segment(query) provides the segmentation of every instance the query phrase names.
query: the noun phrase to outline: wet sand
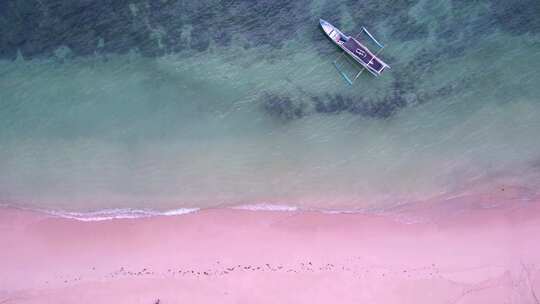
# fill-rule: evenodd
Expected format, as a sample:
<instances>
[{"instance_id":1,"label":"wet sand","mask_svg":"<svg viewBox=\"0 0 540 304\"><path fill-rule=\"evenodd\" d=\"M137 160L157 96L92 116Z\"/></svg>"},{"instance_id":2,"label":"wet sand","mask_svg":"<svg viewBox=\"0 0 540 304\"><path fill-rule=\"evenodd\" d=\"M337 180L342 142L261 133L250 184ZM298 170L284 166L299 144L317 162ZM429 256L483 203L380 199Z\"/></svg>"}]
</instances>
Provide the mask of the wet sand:
<instances>
[{"instance_id":1,"label":"wet sand","mask_svg":"<svg viewBox=\"0 0 540 304\"><path fill-rule=\"evenodd\" d=\"M519 208L478 209L419 223L403 223L390 217L356 214L327 214L315 212L282 212L221 209L208 210L185 215L88 222L60 218L38 213L5 208L0 211L0 240L3 248L0 252L0 303L157 303L227 303L453 303L538 303L540 293L540 205L530 202Z\"/></svg>"}]
</instances>

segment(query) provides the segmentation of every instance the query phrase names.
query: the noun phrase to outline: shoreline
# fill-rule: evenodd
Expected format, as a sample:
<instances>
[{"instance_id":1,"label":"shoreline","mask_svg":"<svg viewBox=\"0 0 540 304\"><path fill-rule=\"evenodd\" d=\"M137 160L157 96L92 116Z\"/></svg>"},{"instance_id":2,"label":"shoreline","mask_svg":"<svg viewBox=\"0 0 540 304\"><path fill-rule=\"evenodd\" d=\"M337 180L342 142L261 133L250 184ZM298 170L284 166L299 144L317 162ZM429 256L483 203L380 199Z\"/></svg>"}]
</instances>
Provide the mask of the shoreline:
<instances>
[{"instance_id":1,"label":"shoreline","mask_svg":"<svg viewBox=\"0 0 540 304\"><path fill-rule=\"evenodd\" d=\"M522 208L498 208L473 210L446 218L437 217L437 221L417 223L402 223L383 216L362 214L328 214L306 211L255 211L232 209L212 209L176 216L163 216L90 222L61 218L29 211L0 208L0 240L7 249L0 252L0 266L4 274L0 279L0 303L71 303L75 298L78 303L154 303L157 298L163 303L246 303L250 302L265 303L285 302L306 303L326 303L340 299L341 303L371 302L376 303L506 303L519 297L519 303L534 303L534 290L540 290L540 248L535 236L540 235L540 204L533 202Z\"/></svg>"},{"instance_id":2,"label":"shoreline","mask_svg":"<svg viewBox=\"0 0 540 304\"><path fill-rule=\"evenodd\" d=\"M124 219L140 219L152 217L176 216L212 210L233 210L263 212L280 212L334 214L355 214L365 216L377 216L386 217L400 222L413 223L437 221L441 217L458 215L464 212L483 210L509 210L534 207L535 202L540 202L540 193L525 187L497 185L486 188L471 187L470 191L460 192L453 195L447 194L416 201L403 201L393 206L371 207L352 209L335 207L331 208L314 208L304 207L300 204L282 204L259 202L251 204L241 204L210 207L186 207L167 209L133 208L117 207L102 209L78 211L53 208L45 209L28 206L5 203L0 203L0 210L15 210L86 222L94 222Z\"/></svg>"}]
</instances>

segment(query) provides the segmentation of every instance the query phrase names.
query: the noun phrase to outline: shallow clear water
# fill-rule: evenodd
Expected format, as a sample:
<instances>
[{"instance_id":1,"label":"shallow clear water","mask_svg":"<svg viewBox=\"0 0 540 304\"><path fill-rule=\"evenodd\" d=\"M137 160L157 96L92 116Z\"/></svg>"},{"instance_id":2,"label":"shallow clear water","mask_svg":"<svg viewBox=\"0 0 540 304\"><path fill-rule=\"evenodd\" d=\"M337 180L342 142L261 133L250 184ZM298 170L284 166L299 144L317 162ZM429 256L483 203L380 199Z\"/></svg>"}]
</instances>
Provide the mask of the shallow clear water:
<instances>
[{"instance_id":1,"label":"shallow clear water","mask_svg":"<svg viewBox=\"0 0 540 304\"><path fill-rule=\"evenodd\" d=\"M540 24L537 17L540 7L537 1L461 3L457 1L408 1L397 7L390 1L300 1L292 3L284 1L137 1L122 3L47 0L36 7L24 7L13 1L6 1L1 20L9 26L0 31L0 65L0 201L9 205L78 211L118 208L166 209L259 204L293 205L303 208L344 209L384 208L407 202L456 195L484 185L522 187L528 194L540 185ZM353 86L346 85L331 63L340 53L317 27L320 16L352 34L365 24L387 46L381 56L393 67L377 80L365 72Z\"/></svg>"}]
</instances>

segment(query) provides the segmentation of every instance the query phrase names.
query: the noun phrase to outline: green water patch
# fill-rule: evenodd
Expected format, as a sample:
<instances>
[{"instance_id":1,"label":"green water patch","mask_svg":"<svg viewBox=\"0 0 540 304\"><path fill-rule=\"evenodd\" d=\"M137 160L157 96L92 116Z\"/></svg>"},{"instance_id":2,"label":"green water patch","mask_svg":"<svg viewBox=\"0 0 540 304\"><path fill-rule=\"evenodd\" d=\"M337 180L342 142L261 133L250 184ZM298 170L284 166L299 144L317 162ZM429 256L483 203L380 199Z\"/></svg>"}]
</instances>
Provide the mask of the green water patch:
<instances>
[{"instance_id":1,"label":"green water patch","mask_svg":"<svg viewBox=\"0 0 540 304\"><path fill-rule=\"evenodd\" d=\"M394 7L391 3L314 1L301 4L230 2L221 16L217 13L223 6L204 12L203 7L220 2L203 2L175 17L183 6L174 1L159 2L160 11L138 1L118 6L114 12L130 30L141 30L133 23L150 21L154 46L133 36L134 41L120 39L126 32L114 32L115 41L96 39L98 47L85 55L72 45L51 43L36 53L52 51L38 60L21 46L16 60L0 61L0 201L46 208L89 210L114 207L154 208L159 209L259 203L289 204L310 208L359 208L388 207L399 203L464 192L468 185L482 183L503 184L538 189L540 145L536 138L540 128L539 80L540 42L532 20L526 23L533 29L521 32L505 26L494 15L498 2L458 3L454 2L405 1ZM317 26L320 16L353 33L365 24L386 46L381 57L392 66L378 79L364 72L353 87L344 82L331 63L341 53ZM199 40L193 34L209 23L208 36ZM251 8L252 14L241 22L235 19ZM264 20L255 17L266 13L274 17ZM142 47L156 48L157 53L147 52ZM205 19L195 24L194 16ZM298 19L291 19L301 9Z\"/></svg>"},{"instance_id":2,"label":"green water patch","mask_svg":"<svg viewBox=\"0 0 540 304\"><path fill-rule=\"evenodd\" d=\"M278 51L267 50L266 59L260 60L261 49L229 48L194 56L171 55L151 59L134 54L58 60L5 62L1 63L0 178L2 200L44 207L81 210L115 207L160 208L199 207L265 202L298 205L308 208L371 208L461 191L467 184L493 181L536 187L540 147L534 139L540 130L534 61L536 44L529 39L507 37L503 32L486 38L483 48L468 50L452 60L435 62L428 72L405 78L393 69L377 80L366 75L353 88L344 83L333 69L331 59L314 50L299 52L301 43L286 45ZM408 101L388 116L376 116L359 110L393 97ZM508 70L510 62L518 69Z\"/></svg>"}]
</instances>

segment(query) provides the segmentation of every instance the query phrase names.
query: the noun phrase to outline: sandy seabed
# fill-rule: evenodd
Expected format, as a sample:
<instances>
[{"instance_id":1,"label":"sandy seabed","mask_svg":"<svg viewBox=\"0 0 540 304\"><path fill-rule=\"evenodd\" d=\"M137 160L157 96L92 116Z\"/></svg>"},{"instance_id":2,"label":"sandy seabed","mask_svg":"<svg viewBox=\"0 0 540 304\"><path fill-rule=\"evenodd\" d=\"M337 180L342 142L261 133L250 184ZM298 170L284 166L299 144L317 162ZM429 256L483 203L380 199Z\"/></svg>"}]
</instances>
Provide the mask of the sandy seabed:
<instances>
[{"instance_id":1,"label":"sandy seabed","mask_svg":"<svg viewBox=\"0 0 540 304\"><path fill-rule=\"evenodd\" d=\"M410 222L397 221L392 217L362 214L326 214L318 212L257 211L224 209L211 209L184 215L86 222L52 216L35 212L6 208L0 210L0 303L157 303L278 303L430 303L460 304L469 303L540 303L540 204L531 202L520 208L495 208L459 213L432 221Z\"/></svg>"}]
</instances>

